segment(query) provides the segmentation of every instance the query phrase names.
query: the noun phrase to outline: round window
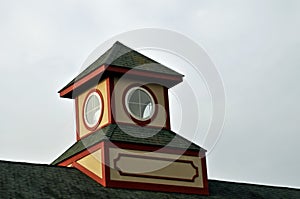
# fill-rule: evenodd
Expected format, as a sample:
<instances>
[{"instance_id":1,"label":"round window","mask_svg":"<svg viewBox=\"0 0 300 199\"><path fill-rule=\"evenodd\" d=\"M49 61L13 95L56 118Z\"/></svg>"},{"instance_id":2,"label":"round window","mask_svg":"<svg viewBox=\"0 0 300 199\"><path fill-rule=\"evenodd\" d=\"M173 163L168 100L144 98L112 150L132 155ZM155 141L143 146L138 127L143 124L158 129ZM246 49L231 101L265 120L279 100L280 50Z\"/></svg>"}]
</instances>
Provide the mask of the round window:
<instances>
[{"instance_id":1,"label":"round window","mask_svg":"<svg viewBox=\"0 0 300 199\"><path fill-rule=\"evenodd\" d=\"M87 126L91 128L95 126L99 121L101 115L102 109L102 101L100 96L98 92L94 91L95 92L90 93L86 100L84 107L84 120Z\"/></svg>"},{"instance_id":2,"label":"round window","mask_svg":"<svg viewBox=\"0 0 300 199\"><path fill-rule=\"evenodd\" d=\"M127 92L126 97L126 107L129 113L136 119L143 121L150 119L153 116L154 112L155 105L154 100L151 94L145 89L141 87L133 87Z\"/></svg>"}]
</instances>

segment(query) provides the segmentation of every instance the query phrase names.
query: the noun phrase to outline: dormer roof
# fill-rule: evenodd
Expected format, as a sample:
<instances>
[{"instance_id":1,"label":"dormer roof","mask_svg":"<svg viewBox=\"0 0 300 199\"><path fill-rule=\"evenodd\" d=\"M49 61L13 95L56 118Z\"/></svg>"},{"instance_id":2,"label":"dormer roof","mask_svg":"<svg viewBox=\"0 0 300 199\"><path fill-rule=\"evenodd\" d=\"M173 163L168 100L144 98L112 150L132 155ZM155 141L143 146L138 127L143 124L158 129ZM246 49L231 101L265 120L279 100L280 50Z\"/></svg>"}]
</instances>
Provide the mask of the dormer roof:
<instances>
[{"instance_id":1,"label":"dormer roof","mask_svg":"<svg viewBox=\"0 0 300 199\"><path fill-rule=\"evenodd\" d=\"M103 141L118 142L122 142L152 146L163 147L167 146L170 148L185 150L190 150L202 152L206 150L202 148L170 130L164 129L158 130L154 128L125 125L117 124L111 124L101 129L78 141L74 144L66 151L59 157L50 164L56 165L65 160ZM125 132L131 132L129 134Z\"/></svg>"}]
</instances>

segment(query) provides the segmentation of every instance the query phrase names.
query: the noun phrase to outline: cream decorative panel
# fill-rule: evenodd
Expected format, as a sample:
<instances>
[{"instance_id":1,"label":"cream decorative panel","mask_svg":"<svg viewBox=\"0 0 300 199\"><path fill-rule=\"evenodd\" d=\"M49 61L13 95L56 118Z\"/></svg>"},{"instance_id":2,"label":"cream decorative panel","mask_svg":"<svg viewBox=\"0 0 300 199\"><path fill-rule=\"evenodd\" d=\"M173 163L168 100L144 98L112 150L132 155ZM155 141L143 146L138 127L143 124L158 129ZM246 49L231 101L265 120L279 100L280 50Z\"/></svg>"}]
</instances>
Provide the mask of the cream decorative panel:
<instances>
[{"instance_id":1,"label":"cream decorative panel","mask_svg":"<svg viewBox=\"0 0 300 199\"><path fill-rule=\"evenodd\" d=\"M133 150L126 150L115 148L109 148L110 166L110 176L111 180L126 181L159 184L182 186L194 187L198 187L202 188L203 186L202 170L201 161L200 157L191 156L183 155L182 156L173 154L162 153L152 152L145 152Z\"/></svg>"}]
</instances>

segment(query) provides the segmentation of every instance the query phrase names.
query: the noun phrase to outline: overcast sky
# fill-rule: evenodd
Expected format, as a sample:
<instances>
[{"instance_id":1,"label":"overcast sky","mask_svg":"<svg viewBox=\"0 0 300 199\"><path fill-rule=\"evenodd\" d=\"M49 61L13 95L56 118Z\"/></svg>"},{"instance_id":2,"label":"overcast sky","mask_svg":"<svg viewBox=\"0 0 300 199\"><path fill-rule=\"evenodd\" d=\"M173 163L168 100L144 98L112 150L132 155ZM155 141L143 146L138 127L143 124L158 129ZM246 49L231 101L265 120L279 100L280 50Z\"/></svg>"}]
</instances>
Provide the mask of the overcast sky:
<instances>
[{"instance_id":1,"label":"overcast sky","mask_svg":"<svg viewBox=\"0 0 300 199\"><path fill-rule=\"evenodd\" d=\"M226 119L222 135L215 147L208 156L208 166L209 178L283 186L296 187L300 188L300 160L299 156L300 142L300 89L299 84L300 70L299 66L300 60L300 1L252 1L191 1L132 1L128 0L112 1L11 1L0 1L0 54L1 97L0 106L0 159L5 160L46 163L50 163L75 141L74 105L72 100L60 99L56 92L76 75L84 61L97 46L117 34L135 29L148 27L165 28L179 32L189 37L205 49L222 76L226 90Z\"/></svg>"}]
</instances>

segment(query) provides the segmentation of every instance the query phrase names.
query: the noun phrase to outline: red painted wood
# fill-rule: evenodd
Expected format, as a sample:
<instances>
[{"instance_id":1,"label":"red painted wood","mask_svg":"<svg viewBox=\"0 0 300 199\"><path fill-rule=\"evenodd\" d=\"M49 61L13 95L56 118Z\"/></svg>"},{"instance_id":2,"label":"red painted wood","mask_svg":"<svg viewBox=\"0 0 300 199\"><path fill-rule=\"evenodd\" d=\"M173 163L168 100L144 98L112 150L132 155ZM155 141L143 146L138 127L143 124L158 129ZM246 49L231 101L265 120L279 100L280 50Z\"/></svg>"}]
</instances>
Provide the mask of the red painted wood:
<instances>
[{"instance_id":1,"label":"red painted wood","mask_svg":"<svg viewBox=\"0 0 300 199\"><path fill-rule=\"evenodd\" d=\"M103 168L103 177L105 180L105 186L109 186L108 185L110 181L110 167L109 163L110 165L109 158L109 148L107 144L107 142L103 142L103 146L102 155L103 153L102 159L104 163L102 166Z\"/></svg>"},{"instance_id":2,"label":"red painted wood","mask_svg":"<svg viewBox=\"0 0 300 199\"><path fill-rule=\"evenodd\" d=\"M109 122L108 123L110 124L114 122L114 118L112 117L114 117L112 113L112 97L113 87L114 89L113 85L113 81L112 83L113 79L110 77L109 76L106 80L106 85L107 91L106 89L107 94L108 98L107 96L108 104L108 118Z\"/></svg>"},{"instance_id":3,"label":"red painted wood","mask_svg":"<svg viewBox=\"0 0 300 199\"><path fill-rule=\"evenodd\" d=\"M101 66L91 73L79 80L72 85L61 91L60 92L60 96L62 97L64 96L75 89L79 87L90 80L91 79L104 72L106 67L107 66L103 65Z\"/></svg>"},{"instance_id":4,"label":"red painted wood","mask_svg":"<svg viewBox=\"0 0 300 199\"><path fill-rule=\"evenodd\" d=\"M114 66L110 66L112 65L108 66L106 70L112 72L120 73L124 74L125 73L131 75L147 77L152 78L158 79L162 79L174 81L178 81L178 83L182 81L182 76L172 75L165 74L161 73L151 72L152 71L147 71L136 69L131 69L122 67Z\"/></svg>"},{"instance_id":5,"label":"red painted wood","mask_svg":"<svg viewBox=\"0 0 300 199\"><path fill-rule=\"evenodd\" d=\"M119 188L134 189L147 190L154 191L169 192L186 193L191 194L195 194L208 195L208 193L206 189L204 188L200 188L184 186L167 185L163 184L159 184L153 183L154 184L148 183L134 182L130 182L120 181L110 180L107 187Z\"/></svg>"},{"instance_id":6,"label":"red painted wood","mask_svg":"<svg viewBox=\"0 0 300 199\"><path fill-rule=\"evenodd\" d=\"M78 111L79 106L78 101L78 97L76 97L75 100L75 113L76 117L75 115L76 119L76 139L77 141L80 140L80 133L79 118L79 109Z\"/></svg>"},{"instance_id":7,"label":"red painted wood","mask_svg":"<svg viewBox=\"0 0 300 199\"><path fill-rule=\"evenodd\" d=\"M207 171L206 160L206 156L204 156L201 158L202 169L203 183L204 187L204 191L208 196L209 192L208 182Z\"/></svg>"},{"instance_id":8,"label":"red painted wood","mask_svg":"<svg viewBox=\"0 0 300 199\"><path fill-rule=\"evenodd\" d=\"M169 102L168 92L168 88L164 87L164 100L165 104L166 118L166 125L165 123L166 128L170 130L171 129L170 118Z\"/></svg>"},{"instance_id":9,"label":"red painted wood","mask_svg":"<svg viewBox=\"0 0 300 199\"><path fill-rule=\"evenodd\" d=\"M199 152L200 151L189 150L179 149L167 147L161 147L148 145L142 144L136 144L138 143L133 144L124 142L114 142L112 143L105 143L110 147L118 147L124 149L134 150L147 151L158 151L159 149L159 152L164 153L176 154L183 155L195 156L199 156ZM204 156L205 154L204 150L203 152L200 152L201 153L200 156Z\"/></svg>"},{"instance_id":10,"label":"red painted wood","mask_svg":"<svg viewBox=\"0 0 300 199\"><path fill-rule=\"evenodd\" d=\"M182 76L164 74L147 71L139 70L137 69L133 70L121 67L115 66L111 66L102 65L94 71L76 82L72 85L68 87L61 91L60 92L60 96L62 97L74 90L78 88L90 80L98 75L99 75L104 72L107 71L119 74L125 74L125 73L136 76L152 78L172 81L178 83L182 81Z\"/></svg>"},{"instance_id":11,"label":"red painted wood","mask_svg":"<svg viewBox=\"0 0 300 199\"><path fill-rule=\"evenodd\" d=\"M58 162L58 166L66 166L86 156L90 154L91 153L92 153L101 148L101 143L99 143L97 144L92 146L77 154L76 154L73 156L59 163Z\"/></svg>"}]
</instances>

